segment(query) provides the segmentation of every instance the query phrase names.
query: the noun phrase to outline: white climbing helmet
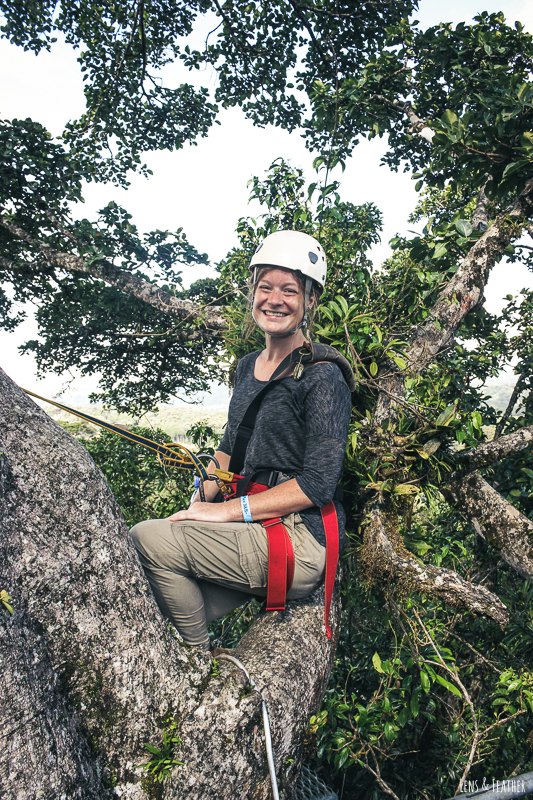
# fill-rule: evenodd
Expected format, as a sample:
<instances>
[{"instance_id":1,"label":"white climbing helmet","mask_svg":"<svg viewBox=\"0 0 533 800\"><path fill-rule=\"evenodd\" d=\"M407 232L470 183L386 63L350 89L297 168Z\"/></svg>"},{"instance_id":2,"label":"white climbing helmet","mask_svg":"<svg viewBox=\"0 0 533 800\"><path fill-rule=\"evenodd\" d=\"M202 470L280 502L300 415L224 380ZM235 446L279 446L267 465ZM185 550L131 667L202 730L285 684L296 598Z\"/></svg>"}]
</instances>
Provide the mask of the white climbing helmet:
<instances>
[{"instance_id":1,"label":"white climbing helmet","mask_svg":"<svg viewBox=\"0 0 533 800\"><path fill-rule=\"evenodd\" d=\"M292 335L302 328L306 329L311 308L310 301L313 283L317 284L320 295L324 289L327 272L327 262L323 248L315 238L303 232L288 230L284 230L268 235L257 248L250 262L250 268L254 273L253 284L255 288L257 280L257 271L262 267L282 268L301 273L305 278L304 303L304 312L302 320L293 330L282 334L269 334L275 337L282 337Z\"/></svg>"},{"instance_id":2,"label":"white climbing helmet","mask_svg":"<svg viewBox=\"0 0 533 800\"><path fill-rule=\"evenodd\" d=\"M250 269L253 270L258 267L267 266L278 267L301 272L305 277L317 282L321 293L324 289L327 273L327 262L323 248L315 238L303 232L290 230L284 230L268 235L257 248L250 262Z\"/></svg>"}]
</instances>

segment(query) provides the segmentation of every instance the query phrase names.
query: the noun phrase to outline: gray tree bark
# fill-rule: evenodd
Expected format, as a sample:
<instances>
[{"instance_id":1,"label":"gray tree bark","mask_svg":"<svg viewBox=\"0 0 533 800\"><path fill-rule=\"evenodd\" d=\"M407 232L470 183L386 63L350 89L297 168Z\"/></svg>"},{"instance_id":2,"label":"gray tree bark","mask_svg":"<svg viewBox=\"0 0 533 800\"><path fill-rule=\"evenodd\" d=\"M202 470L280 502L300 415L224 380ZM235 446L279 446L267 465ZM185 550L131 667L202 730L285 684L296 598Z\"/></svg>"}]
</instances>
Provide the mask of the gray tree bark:
<instances>
[{"instance_id":1,"label":"gray tree bark","mask_svg":"<svg viewBox=\"0 0 533 800\"><path fill-rule=\"evenodd\" d=\"M247 688L244 676L235 665L221 662L219 675L213 676L210 657L185 646L157 609L115 500L96 466L82 447L15 386L0 369L0 483L2 510L0 534L0 587L13 597L14 614L0 606L0 644L2 744L0 751L0 796L3 800L136 798L240 798L259 800L270 796L259 695ZM276 766L284 797L299 767L301 745L310 715L317 709L328 681L335 644L327 640L323 621L323 588L308 600L289 604L286 612L264 615L257 620L236 651L260 689L269 707ZM164 726L175 719L181 743L173 756L184 764L173 768L170 778L161 785L148 781L135 767L150 760L143 744L161 747ZM332 611L333 629L339 632L339 594L337 590Z\"/></svg>"},{"instance_id":2,"label":"gray tree bark","mask_svg":"<svg viewBox=\"0 0 533 800\"><path fill-rule=\"evenodd\" d=\"M379 502L374 502L370 508L366 518L365 533L365 548L363 552L363 566L367 574L371 574L373 569L381 573L380 577L398 578L406 589L428 593L441 598L448 604L458 608L463 608L476 615L482 615L492 619L502 626L508 623L509 615L506 607L497 596L482 586L465 580L455 572L442 568L420 562L406 548L400 535L396 530L397 522Z\"/></svg>"},{"instance_id":3,"label":"gray tree bark","mask_svg":"<svg viewBox=\"0 0 533 800\"><path fill-rule=\"evenodd\" d=\"M480 526L479 530L486 540L500 553L501 557L521 575L529 580L533 580L533 522L510 503L476 471L466 476L459 477L446 488L445 495L452 502L458 504L467 515L476 520Z\"/></svg>"}]
</instances>

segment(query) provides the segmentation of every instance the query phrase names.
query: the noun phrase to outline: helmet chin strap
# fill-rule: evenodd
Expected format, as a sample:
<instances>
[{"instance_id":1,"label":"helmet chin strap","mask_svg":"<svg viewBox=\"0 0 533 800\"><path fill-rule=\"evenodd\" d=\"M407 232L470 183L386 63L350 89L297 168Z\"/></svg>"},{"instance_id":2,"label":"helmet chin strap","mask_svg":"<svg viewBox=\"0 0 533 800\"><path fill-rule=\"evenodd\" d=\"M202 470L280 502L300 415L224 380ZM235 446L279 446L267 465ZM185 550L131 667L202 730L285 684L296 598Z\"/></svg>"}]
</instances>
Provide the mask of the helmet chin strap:
<instances>
[{"instance_id":1,"label":"helmet chin strap","mask_svg":"<svg viewBox=\"0 0 533 800\"><path fill-rule=\"evenodd\" d=\"M255 316L253 303L254 299L252 299L252 317L259 328L266 334L267 334L273 338L283 338L294 335L301 329L307 327L308 315L310 308L309 304L312 285L312 280L306 276L305 285L305 289L304 306L305 310L301 321L295 328L287 332L281 333L272 333L265 331L259 323ZM256 272L257 268L254 269L254 286L255 282Z\"/></svg>"}]
</instances>

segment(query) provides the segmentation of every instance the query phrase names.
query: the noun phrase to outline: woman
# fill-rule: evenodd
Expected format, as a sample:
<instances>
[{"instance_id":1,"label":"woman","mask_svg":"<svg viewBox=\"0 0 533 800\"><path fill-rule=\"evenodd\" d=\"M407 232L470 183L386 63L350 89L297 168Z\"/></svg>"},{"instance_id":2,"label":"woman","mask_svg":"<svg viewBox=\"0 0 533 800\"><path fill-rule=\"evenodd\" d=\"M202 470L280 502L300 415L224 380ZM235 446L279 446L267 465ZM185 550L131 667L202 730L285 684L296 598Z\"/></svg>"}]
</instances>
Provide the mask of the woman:
<instances>
[{"instance_id":1,"label":"woman","mask_svg":"<svg viewBox=\"0 0 533 800\"><path fill-rule=\"evenodd\" d=\"M294 577L286 598L295 600L311 594L323 580L326 561L325 535L320 509L331 505L341 472L351 408L350 391L337 364L323 361L295 370L297 354L261 402L245 454L243 474L247 477L258 473L274 475L274 485L260 493L223 502L213 502L219 489L213 480L205 484L205 503L196 496L189 507L165 520L152 520L137 524L130 532L160 609L168 617L188 644L210 650L207 622L225 615L249 599L249 595L267 595L268 549L267 531L261 522L281 517L294 551ZM252 258L252 318L265 334L266 349L245 356L237 367L234 392L230 404L227 428L216 455L222 470L228 470L239 424L249 406L287 356L305 346L304 329L326 279L326 258L319 243L305 233L284 230L267 236ZM344 541L344 512L335 500L341 548Z\"/></svg>"}]
</instances>

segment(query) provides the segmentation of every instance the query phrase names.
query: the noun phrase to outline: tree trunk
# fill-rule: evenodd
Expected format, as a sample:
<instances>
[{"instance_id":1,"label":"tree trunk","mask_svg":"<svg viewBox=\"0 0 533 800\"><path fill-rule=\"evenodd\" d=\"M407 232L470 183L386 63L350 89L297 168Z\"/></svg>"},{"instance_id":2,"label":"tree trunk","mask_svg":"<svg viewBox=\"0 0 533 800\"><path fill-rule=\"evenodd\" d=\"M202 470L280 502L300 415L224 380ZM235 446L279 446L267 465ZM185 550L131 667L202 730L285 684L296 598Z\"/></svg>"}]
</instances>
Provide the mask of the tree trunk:
<instances>
[{"instance_id":1,"label":"tree trunk","mask_svg":"<svg viewBox=\"0 0 533 800\"><path fill-rule=\"evenodd\" d=\"M13 597L14 614L0 606L0 666L3 678L0 706L3 742L0 752L0 794L2 800L136 798L268 798L270 793L259 695L247 689L245 677L235 665L221 662L219 675L213 677L210 657L186 646L156 608L118 506L99 471L83 448L14 385L0 369L0 487L2 503L0 588ZM309 716L316 710L327 685L335 643L326 639L323 618L323 588L305 601L290 603L286 612L260 616L236 651L265 698L270 714L276 767L282 788L290 784L301 762L299 752ZM173 756L184 764L173 768L170 779L158 785L134 768L150 759L143 743L161 747L164 729L174 718L181 743ZM337 589L331 618L338 633L340 615Z\"/></svg>"}]
</instances>

